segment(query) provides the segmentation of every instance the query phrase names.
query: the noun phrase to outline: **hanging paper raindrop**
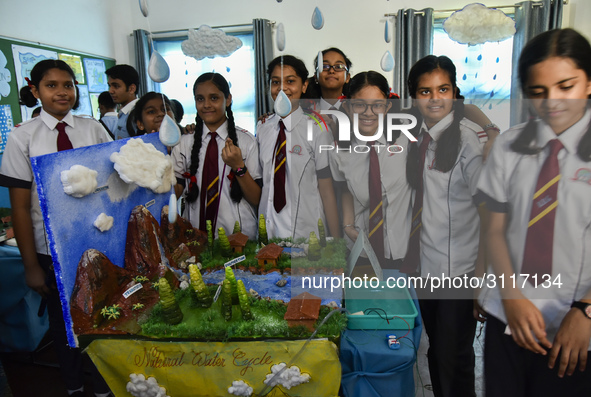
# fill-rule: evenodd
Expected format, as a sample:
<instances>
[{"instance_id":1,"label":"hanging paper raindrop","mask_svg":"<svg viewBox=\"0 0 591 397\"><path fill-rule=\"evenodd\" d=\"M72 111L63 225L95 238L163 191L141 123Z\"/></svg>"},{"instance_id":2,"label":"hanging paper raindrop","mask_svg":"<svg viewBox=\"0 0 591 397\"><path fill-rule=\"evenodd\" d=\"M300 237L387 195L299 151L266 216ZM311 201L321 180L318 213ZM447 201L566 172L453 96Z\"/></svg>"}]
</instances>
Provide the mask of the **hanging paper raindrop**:
<instances>
[{"instance_id":1,"label":"hanging paper raindrop","mask_svg":"<svg viewBox=\"0 0 591 397\"><path fill-rule=\"evenodd\" d=\"M276 44L278 51L282 51L285 49L286 41L285 35L285 31L283 23L279 23L277 27L276 36Z\"/></svg>"},{"instance_id":2,"label":"hanging paper raindrop","mask_svg":"<svg viewBox=\"0 0 591 397\"><path fill-rule=\"evenodd\" d=\"M468 63L468 57L465 58L465 63Z\"/></svg>"},{"instance_id":3,"label":"hanging paper raindrop","mask_svg":"<svg viewBox=\"0 0 591 397\"><path fill-rule=\"evenodd\" d=\"M478 77L478 73L475 73L474 79L475 78L476 79Z\"/></svg>"},{"instance_id":4,"label":"hanging paper raindrop","mask_svg":"<svg viewBox=\"0 0 591 397\"><path fill-rule=\"evenodd\" d=\"M320 74L322 70L323 66L323 56L322 51L319 51L318 53L317 60L317 64L318 66L316 70L316 77L318 81L320 78Z\"/></svg>"},{"instance_id":5,"label":"hanging paper raindrop","mask_svg":"<svg viewBox=\"0 0 591 397\"><path fill-rule=\"evenodd\" d=\"M285 117L291 113L291 103L284 91L280 91L275 100L274 105L274 109L275 113L282 117Z\"/></svg>"},{"instance_id":6,"label":"hanging paper raindrop","mask_svg":"<svg viewBox=\"0 0 591 397\"><path fill-rule=\"evenodd\" d=\"M478 61L481 61L482 59L482 54L479 54L477 58Z\"/></svg>"},{"instance_id":7,"label":"hanging paper raindrop","mask_svg":"<svg viewBox=\"0 0 591 397\"><path fill-rule=\"evenodd\" d=\"M499 63L499 57L496 58L496 63Z\"/></svg>"},{"instance_id":8,"label":"hanging paper raindrop","mask_svg":"<svg viewBox=\"0 0 591 397\"><path fill-rule=\"evenodd\" d=\"M319 9L320 8L316 7L312 15L311 22L314 29L318 30L322 29L322 28L324 24L324 19L323 15Z\"/></svg>"},{"instance_id":9,"label":"hanging paper raindrop","mask_svg":"<svg viewBox=\"0 0 591 397\"><path fill-rule=\"evenodd\" d=\"M159 83L165 82L169 78L170 74L170 70L168 65L162 56L158 52L154 50L151 55L148 67L148 73L151 79L156 82Z\"/></svg>"},{"instance_id":10,"label":"hanging paper raindrop","mask_svg":"<svg viewBox=\"0 0 591 397\"><path fill-rule=\"evenodd\" d=\"M492 103L488 105L490 106L489 107L488 106L489 110L491 110L493 106Z\"/></svg>"},{"instance_id":11,"label":"hanging paper raindrop","mask_svg":"<svg viewBox=\"0 0 591 397\"><path fill-rule=\"evenodd\" d=\"M229 73L231 69L229 68L231 67L226 67L226 71Z\"/></svg>"},{"instance_id":12,"label":"hanging paper raindrop","mask_svg":"<svg viewBox=\"0 0 591 397\"><path fill-rule=\"evenodd\" d=\"M493 80L496 80L497 76L497 75L496 73L493 77Z\"/></svg>"},{"instance_id":13,"label":"hanging paper raindrop","mask_svg":"<svg viewBox=\"0 0 591 397\"><path fill-rule=\"evenodd\" d=\"M464 80L468 79L467 78L467 76L465 73L462 78Z\"/></svg>"},{"instance_id":14,"label":"hanging paper raindrop","mask_svg":"<svg viewBox=\"0 0 591 397\"><path fill-rule=\"evenodd\" d=\"M383 71L388 72L392 71L394 67L394 59L390 51L386 51L381 60L381 67Z\"/></svg>"},{"instance_id":15,"label":"hanging paper raindrop","mask_svg":"<svg viewBox=\"0 0 591 397\"><path fill-rule=\"evenodd\" d=\"M179 128L175 121L166 113L160 127L159 136L160 141L167 147L172 147L176 145L180 142L181 133Z\"/></svg>"},{"instance_id":16,"label":"hanging paper raindrop","mask_svg":"<svg viewBox=\"0 0 591 397\"><path fill-rule=\"evenodd\" d=\"M177 209L177 201L176 194L172 193L169 199L168 218L170 224L172 224L176 222L178 212Z\"/></svg>"},{"instance_id":17,"label":"hanging paper raindrop","mask_svg":"<svg viewBox=\"0 0 591 397\"><path fill-rule=\"evenodd\" d=\"M385 29L384 34L385 42L389 44L391 39L389 30L390 30L389 26L390 22L391 21L387 20L385 22Z\"/></svg>"},{"instance_id":18,"label":"hanging paper raindrop","mask_svg":"<svg viewBox=\"0 0 591 397\"><path fill-rule=\"evenodd\" d=\"M144 17L148 17L148 11L147 0L139 0L139 4L140 10L142 13Z\"/></svg>"},{"instance_id":19,"label":"hanging paper raindrop","mask_svg":"<svg viewBox=\"0 0 591 397\"><path fill-rule=\"evenodd\" d=\"M494 91L495 90L491 91L490 95L491 99L495 94Z\"/></svg>"},{"instance_id":20,"label":"hanging paper raindrop","mask_svg":"<svg viewBox=\"0 0 591 397\"><path fill-rule=\"evenodd\" d=\"M185 87L188 88L188 83L185 83Z\"/></svg>"}]
</instances>

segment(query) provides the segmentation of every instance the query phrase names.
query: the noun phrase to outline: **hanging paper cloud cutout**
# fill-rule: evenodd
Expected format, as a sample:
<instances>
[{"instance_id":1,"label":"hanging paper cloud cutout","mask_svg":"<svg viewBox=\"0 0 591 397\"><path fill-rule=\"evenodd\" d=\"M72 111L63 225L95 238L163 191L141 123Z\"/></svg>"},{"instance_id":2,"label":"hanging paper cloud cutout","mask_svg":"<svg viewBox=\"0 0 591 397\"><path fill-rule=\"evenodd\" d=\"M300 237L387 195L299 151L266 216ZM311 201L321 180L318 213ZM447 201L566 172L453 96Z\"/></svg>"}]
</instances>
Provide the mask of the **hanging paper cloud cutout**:
<instances>
[{"instance_id":1,"label":"hanging paper cloud cutout","mask_svg":"<svg viewBox=\"0 0 591 397\"><path fill-rule=\"evenodd\" d=\"M444 21L443 27L451 39L460 43L472 45L488 42L495 42L504 40L514 35L516 31L514 20L501 11L496 9L490 9L483 5L478 3L474 3L466 6L461 10L454 13Z\"/></svg>"},{"instance_id":2,"label":"hanging paper cloud cutout","mask_svg":"<svg viewBox=\"0 0 591 397\"><path fill-rule=\"evenodd\" d=\"M196 32L193 28L188 30L188 40L182 41L181 46L182 50L185 55L200 60L205 58L226 57L230 55L243 45L242 41L236 37L227 35L220 29L213 29L206 25L202 25Z\"/></svg>"}]
</instances>

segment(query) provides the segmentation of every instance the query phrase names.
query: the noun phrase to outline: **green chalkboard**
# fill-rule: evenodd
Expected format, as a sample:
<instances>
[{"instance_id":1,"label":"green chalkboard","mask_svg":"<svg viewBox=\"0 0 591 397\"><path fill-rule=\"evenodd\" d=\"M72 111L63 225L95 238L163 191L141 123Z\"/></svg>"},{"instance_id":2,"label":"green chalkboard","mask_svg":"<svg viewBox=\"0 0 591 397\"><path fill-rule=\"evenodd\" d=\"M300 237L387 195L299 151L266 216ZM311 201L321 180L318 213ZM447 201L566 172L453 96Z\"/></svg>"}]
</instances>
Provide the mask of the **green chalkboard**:
<instances>
[{"instance_id":1,"label":"green chalkboard","mask_svg":"<svg viewBox=\"0 0 591 397\"><path fill-rule=\"evenodd\" d=\"M24 77L28 77L30 70L35 63L46 58L62 59L70 64L77 73L78 86L80 91L80 97L83 101L79 113L94 115L96 111L96 99L99 93L107 89L106 82L105 70L116 64L114 59L72 50L0 36L0 154L4 149L7 135L11 127L10 122L15 125L26 119L30 118L30 113L33 109L22 109L19 103L19 90L25 84Z\"/></svg>"}]
</instances>

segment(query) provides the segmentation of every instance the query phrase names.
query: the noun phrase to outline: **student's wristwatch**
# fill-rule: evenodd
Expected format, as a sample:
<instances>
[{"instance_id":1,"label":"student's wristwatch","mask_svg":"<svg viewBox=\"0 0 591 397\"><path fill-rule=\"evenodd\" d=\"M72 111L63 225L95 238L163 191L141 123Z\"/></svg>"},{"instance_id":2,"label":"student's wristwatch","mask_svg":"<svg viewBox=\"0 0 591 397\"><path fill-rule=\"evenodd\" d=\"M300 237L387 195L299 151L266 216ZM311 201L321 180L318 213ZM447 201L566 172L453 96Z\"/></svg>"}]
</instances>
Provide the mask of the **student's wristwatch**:
<instances>
[{"instance_id":1,"label":"student's wristwatch","mask_svg":"<svg viewBox=\"0 0 591 397\"><path fill-rule=\"evenodd\" d=\"M244 176L246 174L247 170L247 168L245 164L244 167L237 168L236 172L235 170L235 175L238 177Z\"/></svg>"},{"instance_id":2,"label":"student's wristwatch","mask_svg":"<svg viewBox=\"0 0 591 397\"><path fill-rule=\"evenodd\" d=\"M591 319L591 303L588 303L580 301L575 301L571 304L571 308L576 308L580 309L584 313L587 318Z\"/></svg>"}]
</instances>

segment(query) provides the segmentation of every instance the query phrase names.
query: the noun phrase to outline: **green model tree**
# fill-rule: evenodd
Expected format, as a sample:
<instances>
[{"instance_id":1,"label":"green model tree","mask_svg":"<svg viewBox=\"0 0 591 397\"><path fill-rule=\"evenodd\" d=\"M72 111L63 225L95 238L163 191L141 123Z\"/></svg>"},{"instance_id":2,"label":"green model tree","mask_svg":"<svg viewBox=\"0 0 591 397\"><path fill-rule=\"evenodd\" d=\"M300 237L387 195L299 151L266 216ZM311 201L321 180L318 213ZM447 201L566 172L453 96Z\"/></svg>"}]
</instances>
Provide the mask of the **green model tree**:
<instances>
[{"instance_id":1,"label":"green model tree","mask_svg":"<svg viewBox=\"0 0 591 397\"><path fill-rule=\"evenodd\" d=\"M325 228L321 219L319 217L318 222L319 242L321 247L326 247L327 243L326 238Z\"/></svg>"},{"instance_id":2,"label":"green model tree","mask_svg":"<svg viewBox=\"0 0 591 397\"><path fill-rule=\"evenodd\" d=\"M227 266L225 269L225 279L229 280L231 287L231 294L233 303L236 304L238 303L238 294L237 281L235 277L234 273L231 267Z\"/></svg>"},{"instance_id":3,"label":"green model tree","mask_svg":"<svg viewBox=\"0 0 591 397\"><path fill-rule=\"evenodd\" d=\"M309 240L308 255L308 260L313 261L318 261L321 257L321 249L316 234L312 231L310 234Z\"/></svg>"},{"instance_id":4,"label":"green model tree","mask_svg":"<svg viewBox=\"0 0 591 397\"><path fill-rule=\"evenodd\" d=\"M238 280L237 283L238 295L241 312L243 320L250 320L253 318L250 305L250 299L247 292L242 280Z\"/></svg>"},{"instance_id":5,"label":"green model tree","mask_svg":"<svg viewBox=\"0 0 591 397\"><path fill-rule=\"evenodd\" d=\"M261 244L267 245L268 243L268 238L265 219L263 214L260 214L259 221L259 231L258 229L259 235L258 241L260 245Z\"/></svg>"},{"instance_id":6,"label":"green model tree","mask_svg":"<svg viewBox=\"0 0 591 397\"><path fill-rule=\"evenodd\" d=\"M232 318L232 289L230 281L228 279L224 279L222 284L221 299L221 311L223 316L226 321L230 321Z\"/></svg>"},{"instance_id":7,"label":"green model tree","mask_svg":"<svg viewBox=\"0 0 591 397\"><path fill-rule=\"evenodd\" d=\"M241 229L239 221L236 221L234 226L233 233L233 234L240 233L241 231Z\"/></svg>"},{"instance_id":8,"label":"green model tree","mask_svg":"<svg viewBox=\"0 0 591 397\"><path fill-rule=\"evenodd\" d=\"M193 291L195 292L191 294L191 297L196 306L204 308L208 308L212 306L213 300L209 291L203 280L200 272L198 267L194 264L191 264L188 266L190 278L190 283Z\"/></svg>"},{"instance_id":9,"label":"green model tree","mask_svg":"<svg viewBox=\"0 0 591 397\"><path fill-rule=\"evenodd\" d=\"M159 287L158 290L162 306L162 310L164 321L171 325L175 325L181 322L183 318L183 314L175 298L170 286L168 282L165 278L160 278L158 283Z\"/></svg>"},{"instance_id":10,"label":"green model tree","mask_svg":"<svg viewBox=\"0 0 591 397\"><path fill-rule=\"evenodd\" d=\"M214 241L213 226L211 220L206 220L206 226L208 241L208 247L213 256L213 245Z\"/></svg>"},{"instance_id":11,"label":"green model tree","mask_svg":"<svg viewBox=\"0 0 591 397\"><path fill-rule=\"evenodd\" d=\"M220 252L223 257L228 257L232 256L232 250L229 241L223 228L224 227L220 227L219 229L218 227L218 238L220 246Z\"/></svg>"}]
</instances>

